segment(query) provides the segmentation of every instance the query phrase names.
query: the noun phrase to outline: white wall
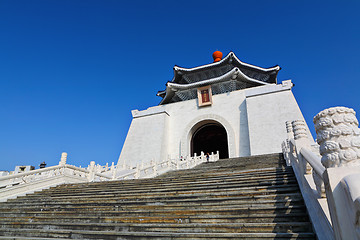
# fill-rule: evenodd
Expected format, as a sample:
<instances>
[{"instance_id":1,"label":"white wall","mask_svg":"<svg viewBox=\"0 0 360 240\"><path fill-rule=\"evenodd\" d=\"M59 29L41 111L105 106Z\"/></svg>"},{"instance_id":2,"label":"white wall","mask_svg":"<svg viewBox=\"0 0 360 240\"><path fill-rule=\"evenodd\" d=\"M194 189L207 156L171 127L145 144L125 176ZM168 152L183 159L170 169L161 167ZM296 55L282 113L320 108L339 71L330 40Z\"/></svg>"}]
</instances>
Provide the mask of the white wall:
<instances>
[{"instance_id":1,"label":"white wall","mask_svg":"<svg viewBox=\"0 0 360 240\"><path fill-rule=\"evenodd\" d=\"M248 115L249 129L250 149L251 155L256 155L281 152L281 144L287 137L285 121L304 120L303 116L295 99L291 91L292 85L290 81L284 81L283 84L274 86L266 86L262 87L262 92L260 88L247 91L246 103ZM309 129L307 129L310 137L311 135Z\"/></svg>"},{"instance_id":2,"label":"white wall","mask_svg":"<svg viewBox=\"0 0 360 240\"><path fill-rule=\"evenodd\" d=\"M118 164L122 164L125 163L130 166L136 166L137 163L141 163L141 161L148 162L152 160L167 159L168 139L168 114L159 107L155 111L145 114L136 110L132 111L133 119L128 132L119 160Z\"/></svg>"},{"instance_id":3,"label":"white wall","mask_svg":"<svg viewBox=\"0 0 360 240\"><path fill-rule=\"evenodd\" d=\"M192 134L201 121L215 121L221 123L226 130L228 135L229 157L236 157L281 152L281 143L286 137L285 121L303 119L301 112L291 92L292 85L290 81L286 81L278 85L273 84L226 93L213 96L213 102L212 106L199 107L196 99L152 107L142 111L132 110L133 119L120 156L118 164L126 163L132 166L141 161L164 160L169 156L173 158L184 157L190 154L190 142Z\"/></svg>"}]
</instances>

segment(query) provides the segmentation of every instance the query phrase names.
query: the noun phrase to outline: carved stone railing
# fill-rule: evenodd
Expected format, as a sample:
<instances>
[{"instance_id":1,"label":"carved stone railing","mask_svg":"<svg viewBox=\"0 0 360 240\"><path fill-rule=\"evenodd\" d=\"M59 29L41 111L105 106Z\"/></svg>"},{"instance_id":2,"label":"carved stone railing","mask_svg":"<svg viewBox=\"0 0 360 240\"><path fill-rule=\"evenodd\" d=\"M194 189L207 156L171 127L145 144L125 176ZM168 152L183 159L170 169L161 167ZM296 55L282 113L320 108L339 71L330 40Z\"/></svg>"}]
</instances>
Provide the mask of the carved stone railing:
<instances>
[{"instance_id":1,"label":"carved stone railing","mask_svg":"<svg viewBox=\"0 0 360 240\"><path fill-rule=\"evenodd\" d=\"M314 117L314 122L317 135L317 142L321 146L317 146L307 134L304 121L292 121L291 126L289 122L286 123L288 138L282 145L283 151L287 164L291 165L293 169L297 179L314 228L319 239L360 239L360 132L354 110L343 107L337 107L324 110Z\"/></svg>"},{"instance_id":2,"label":"carved stone railing","mask_svg":"<svg viewBox=\"0 0 360 240\"><path fill-rule=\"evenodd\" d=\"M112 179L105 175L89 171L85 169L63 163L56 166L49 167L30 171L21 173L14 174L0 177L0 201L6 201L7 199L30 193L50 187L65 183L72 183L94 181L107 181Z\"/></svg>"},{"instance_id":3,"label":"carved stone railing","mask_svg":"<svg viewBox=\"0 0 360 240\"><path fill-rule=\"evenodd\" d=\"M307 135L305 122L300 120L285 123L288 135L288 139L285 140L282 145L284 157L286 160L287 165L291 165L294 171L312 223L315 231L319 239L334 239L334 235L327 206L326 199L318 186L321 186L322 178L318 179L317 176L322 176L325 169L321 164L320 157L312 151L311 145L315 144L311 138Z\"/></svg>"},{"instance_id":4,"label":"carved stone railing","mask_svg":"<svg viewBox=\"0 0 360 240\"><path fill-rule=\"evenodd\" d=\"M207 161L206 155L202 151L200 156L195 155L194 157L190 157L174 159L170 158L162 162L150 161L150 163L146 165L137 164L137 166L129 170L125 173L121 175L115 177L114 180L129 179L149 178L157 176L168 171L174 170L187 169L194 167L202 163ZM219 160L219 152L215 153L217 154L212 153L209 156L209 161L213 162Z\"/></svg>"},{"instance_id":5,"label":"carved stone railing","mask_svg":"<svg viewBox=\"0 0 360 240\"><path fill-rule=\"evenodd\" d=\"M85 168L77 167L66 164L67 158L67 153L62 153L59 165L10 175L0 177L0 202L12 198L62 184L67 183L72 183L115 180L147 178L154 177L171 170L191 168L207 160L203 152L200 156L188 157L184 159L180 158L175 160L170 158L164 161L159 162L155 161L151 161L147 164L138 164L136 167L132 168L128 166L115 166L113 162L110 168L107 163L106 166L96 165L94 161L90 162L89 166ZM209 161L215 161L219 159L219 153L210 155Z\"/></svg>"}]
</instances>

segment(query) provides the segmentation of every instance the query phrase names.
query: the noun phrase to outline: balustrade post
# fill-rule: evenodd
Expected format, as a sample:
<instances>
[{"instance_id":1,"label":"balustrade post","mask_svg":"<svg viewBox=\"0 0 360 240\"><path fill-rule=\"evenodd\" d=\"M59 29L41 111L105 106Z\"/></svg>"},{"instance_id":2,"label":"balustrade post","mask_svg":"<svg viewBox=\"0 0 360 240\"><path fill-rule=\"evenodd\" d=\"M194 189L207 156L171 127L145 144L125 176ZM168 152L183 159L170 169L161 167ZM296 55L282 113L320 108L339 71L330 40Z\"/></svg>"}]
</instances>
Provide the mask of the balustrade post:
<instances>
[{"instance_id":1,"label":"balustrade post","mask_svg":"<svg viewBox=\"0 0 360 240\"><path fill-rule=\"evenodd\" d=\"M144 161L141 161L141 164L139 165L140 167L140 169L144 169ZM149 162L150 166L151 166L153 162L153 160L152 160Z\"/></svg>"},{"instance_id":2,"label":"balustrade post","mask_svg":"<svg viewBox=\"0 0 360 240\"><path fill-rule=\"evenodd\" d=\"M89 167L88 181L90 182L94 181L95 173L95 161L91 161Z\"/></svg>"},{"instance_id":3,"label":"balustrade post","mask_svg":"<svg viewBox=\"0 0 360 240\"><path fill-rule=\"evenodd\" d=\"M201 150L200 161L196 162L196 164L199 162L205 162L206 161L204 152L202 151Z\"/></svg>"},{"instance_id":4,"label":"balustrade post","mask_svg":"<svg viewBox=\"0 0 360 240\"><path fill-rule=\"evenodd\" d=\"M123 170L124 169L128 169L126 164L125 161L124 161L122 165Z\"/></svg>"},{"instance_id":5,"label":"balustrade post","mask_svg":"<svg viewBox=\"0 0 360 240\"><path fill-rule=\"evenodd\" d=\"M291 150L290 147L290 139L293 139L294 137L292 123L292 121L286 121L286 124L287 138L282 144L282 151L286 160L287 167L291 165L291 161L290 158L292 157L289 155L294 153L294 150Z\"/></svg>"},{"instance_id":6,"label":"balustrade post","mask_svg":"<svg viewBox=\"0 0 360 240\"><path fill-rule=\"evenodd\" d=\"M294 120L296 121L292 121L292 126L294 137L296 148L296 152L301 168L302 173L305 174L311 174L312 169L309 163L304 159L303 158L300 153L301 148L306 147L310 147L311 145L309 137L308 137L306 125L304 120Z\"/></svg>"},{"instance_id":7,"label":"balustrade post","mask_svg":"<svg viewBox=\"0 0 360 240\"><path fill-rule=\"evenodd\" d=\"M178 158L176 161L176 170L179 170L180 168L180 162ZM185 160L186 160L186 159L185 158Z\"/></svg>"},{"instance_id":8,"label":"balustrade post","mask_svg":"<svg viewBox=\"0 0 360 240\"><path fill-rule=\"evenodd\" d=\"M112 164L110 168L110 170L112 174L112 179L113 181L116 177L116 169L113 161Z\"/></svg>"},{"instance_id":9,"label":"balustrade post","mask_svg":"<svg viewBox=\"0 0 360 240\"><path fill-rule=\"evenodd\" d=\"M67 160L67 154L68 153L64 152L61 154L61 158L59 164L60 165L65 165Z\"/></svg>"},{"instance_id":10,"label":"balustrade post","mask_svg":"<svg viewBox=\"0 0 360 240\"><path fill-rule=\"evenodd\" d=\"M140 165L139 162L136 166L136 168L135 179L139 179L140 178L141 168L140 170Z\"/></svg>"},{"instance_id":11,"label":"balustrade post","mask_svg":"<svg viewBox=\"0 0 360 240\"><path fill-rule=\"evenodd\" d=\"M292 122L292 121L286 121L286 127L288 138L289 139L295 138L294 137L293 129Z\"/></svg>"},{"instance_id":12,"label":"balustrade post","mask_svg":"<svg viewBox=\"0 0 360 240\"><path fill-rule=\"evenodd\" d=\"M360 237L358 234L360 210L355 206L353 198L360 199L360 132L354 110L346 107L334 107L326 109L317 114L314 118L315 129L317 134L317 141L320 145L321 162L326 169L323 175L327 199L333 227L336 239L359 239ZM353 180L346 185L346 179L351 179ZM352 192L349 191L352 186Z\"/></svg>"},{"instance_id":13,"label":"balustrade post","mask_svg":"<svg viewBox=\"0 0 360 240\"><path fill-rule=\"evenodd\" d=\"M193 158L191 157L188 158L186 162L186 169L189 169L190 163L190 161L195 160L197 158L197 154L195 153L194 152L194 157Z\"/></svg>"},{"instance_id":14,"label":"balustrade post","mask_svg":"<svg viewBox=\"0 0 360 240\"><path fill-rule=\"evenodd\" d=\"M153 168L154 176L157 176L158 174L158 162L155 161L154 164Z\"/></svg>"}]
</instances>

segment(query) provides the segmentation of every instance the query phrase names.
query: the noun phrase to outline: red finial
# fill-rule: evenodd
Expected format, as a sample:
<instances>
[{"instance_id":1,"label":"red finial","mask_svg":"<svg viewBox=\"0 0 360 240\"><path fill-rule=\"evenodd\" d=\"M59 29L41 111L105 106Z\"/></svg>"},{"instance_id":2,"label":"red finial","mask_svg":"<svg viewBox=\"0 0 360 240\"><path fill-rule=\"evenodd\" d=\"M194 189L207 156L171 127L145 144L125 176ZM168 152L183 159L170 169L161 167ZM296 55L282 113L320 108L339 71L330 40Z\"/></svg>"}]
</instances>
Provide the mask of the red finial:
<instances>
[{"instance_id":1,"label":"red finial","mask_svg":"<svg viewBox=\"0 0 360 240\"><path fill-rule=\"evenodd\" d=\"M221 60L223 55L222 52L218 51L215 51L212 56L213 56L214 62L217 62Z\"/></svg>"}]
</instances>

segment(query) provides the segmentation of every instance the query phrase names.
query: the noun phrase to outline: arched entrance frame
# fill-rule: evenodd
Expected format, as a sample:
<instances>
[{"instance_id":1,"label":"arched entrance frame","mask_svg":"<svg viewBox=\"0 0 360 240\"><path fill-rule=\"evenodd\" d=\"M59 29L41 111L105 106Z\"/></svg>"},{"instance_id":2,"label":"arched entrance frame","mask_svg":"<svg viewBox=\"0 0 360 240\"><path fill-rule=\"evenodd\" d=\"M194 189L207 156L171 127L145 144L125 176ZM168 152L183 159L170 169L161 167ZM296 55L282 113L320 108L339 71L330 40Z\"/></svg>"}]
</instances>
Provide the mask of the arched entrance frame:
<instances>
[{"instance_id":1,"label":"arched entrance frame","mask_svg":"<svg viewBox=\"0 0 360 240\"><path fill-rule=\"evenodd\" d=\"M222 117L218 115L212 114L205 114L207 115L202 115L197 117L190 122L186 127L180 142L180 156L190 156L191 152L191 147L190 145L192 136L197 129L202 126L206 124L212 123L216 123L222 125L225 129L227 133L228 146L229 158L236 157L235 140L235 135L234 131L229 122Z\"/></svg>"}]
</instances>

